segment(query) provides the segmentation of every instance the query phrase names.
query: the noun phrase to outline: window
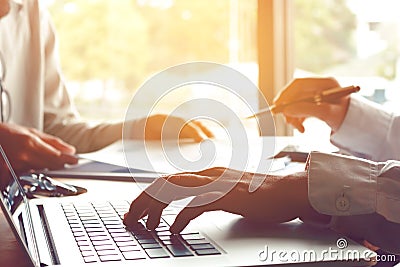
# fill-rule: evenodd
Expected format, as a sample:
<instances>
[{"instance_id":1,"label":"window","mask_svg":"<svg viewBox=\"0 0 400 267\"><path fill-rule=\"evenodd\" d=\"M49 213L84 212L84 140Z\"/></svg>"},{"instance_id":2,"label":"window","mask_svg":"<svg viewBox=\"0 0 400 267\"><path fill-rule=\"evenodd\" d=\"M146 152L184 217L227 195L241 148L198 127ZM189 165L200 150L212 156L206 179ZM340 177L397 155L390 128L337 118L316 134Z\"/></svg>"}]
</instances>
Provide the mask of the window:
<instances>
[{"instance_id":1,"label":"window","mask_svg":"<svg viewBox=\"0 0 400 267\"><path fill-rule=\"evenodd\" d=\"M256 84L258 79L257 48L257 0L240 1L236 0L202 1L168 0L46 0L58 33L61 63L68 88L82 117L92 121L118 120L122 119L133 95L143 82L154 74L174 65L194 61L208 61L225 64L235 68L247 76ZM236 107L234 99L221 89L216 88L202 92L195 88L183 88L178 92L171 95L165 103L159 105L158 112L168 112L184 99L204 94L208 97L226 101L230 107ZM245 87L243 93L251 95L257 104L257 92L248 92Z\"/></svg>"},{"instance_id":2,"label":"window","mask_svg":"<svg viewBox=\"0 0 400 267\"><path fill-rule=\"evenodd\" d=\"M294 55L295 77L313 76L318 75L335 77L343 85L358 85L362 88L360 94L391 109L400 111L398 105L400 65L399 57L400 49L400 18L397 11L400 7L400 2L387 0L376 1L370 0L340 0L336 1L324 0L295 0L293 5ZM320 137L322 132L329 134L329 130L321 123L312 120L308 122L309 134L315 133Z\"/></svg>"}]
</instances>

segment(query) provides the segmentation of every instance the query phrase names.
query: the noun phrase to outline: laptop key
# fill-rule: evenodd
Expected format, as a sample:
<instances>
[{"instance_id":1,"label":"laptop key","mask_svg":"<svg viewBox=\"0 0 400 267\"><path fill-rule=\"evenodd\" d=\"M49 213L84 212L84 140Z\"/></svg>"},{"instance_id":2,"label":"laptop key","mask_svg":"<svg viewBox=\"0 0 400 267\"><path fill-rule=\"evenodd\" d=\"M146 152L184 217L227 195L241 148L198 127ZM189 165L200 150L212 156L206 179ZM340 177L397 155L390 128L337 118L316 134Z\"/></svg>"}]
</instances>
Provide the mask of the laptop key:
<instances>
[{"instance_id":1,"label":"laptop key","mask_svg":"<svg viewBox=\"0 0 400 267\"><path fill-rule=\"evenodd\" d=\"M81 224L77 222L72 222L67 224L71 225L69 226L72 227L81 227Z\"/></svg>"},{"instance_id":2,"label":"laptop key","mask_svg":"<svg viewBox=\"0 0 400 267\"><path fill-rule=\"evenodd\" d=\"M80 221L80 220L78 215L68 215L70 216L65 216L68 221L71 221L76 220Z\"/></svg>"},{"instance_id":3,"label":"laptop key","mask_svg":"<svg viewBox=\"0 0 400 267\"><path fill-rule=\"evenodd\" d=\"M171 245L178 244L182 245L182 241L180 240L178 236L174 235L170 235L172 236L161 236L159 237L162 242L166 245Z\"/></svg>"},{"instance_id":4,"label":"laptop key","mask_svg":"<svg viewBox=\"0 0 400 267\"><path fill-rule=\"evenodd\" d=\"M167 245L167 247L170 252L173 256L178 257L193 256L193 255L185 246L181 245Z\"/></svg>"},{"instance_id":5,"label":"laptop key","mask_svg":"<svg viewBox=\"0 0 400 267\"><path fill-rule=\"evenodd\" d=\"M182 234L181 237L185 240L197 240L204 239L204 236L203 236L198 233L194 234Z\"/></svg>"},{"instance_id":6,"label":"laptop key","mask_svg":"<svg viewBox=\"0 0 400 267\"><path fill-rule=\"evenodd\" d=\"M149 238L147 239L137 239L138 243L141 244L148 244L159 243L153 238Z\"/></svg>"},{"instance_id":7,"label":"laptop key","mask_svg":"<svg viewBox=\"0 0 400 267\"><path fill-rule=\"evenodd\" d=\"M109 224L104 226L108 229L124 229L125 231L125 226L121 223L119 224Z\"/></svg>"},{"instance_id":8,"label":"laptop key","mask_svg":"<svg viewBox=\"0 0 400 267\"><path fill-rule=\"evenodd\" d=\"M79 236L74 238L76 239L74 240L79 241L89 241L88 237L84 236Z\"/></svg>"},{"instance_id":9,"label":"laptop key","mask_svg":"<svg viewBox=\"0 0 400 267\"><path fill-rule=\"evenodd\" d=\"M118 247L133 246L137 246L137 242L132 240L133 241L120 242L116 242L116 243Z\"/></svg>"},{"instance_id":10,"label":"laptop key","mask_svg":"<svg viewBox=\"0 0 400 267\"><path fill-rule=\"evenodd\" d=\"M91 246L80 246L79 248L81 252L86 251L92 251L93 249L93 247Z\"/></svg>"},{"instance_id":11,"label":"laptop key","mask_svg":"<svg viewBox=\"0 0 400 267\"><path fill-rule=\"evenodd\" d=\"M103 225L99 223L87 223L89 224L84 224L84 227L87 228L103 228Z\"/></svg>"},{"instance_id":12,"label":"laptop key","mask_svg":"<svg viewBox=\"0 0 400 267\"><path fill-rule=\"evenodd\" d=\"M103 211L98 210L97 212L100 217L104 215L109 216L107 215L111 215L115 216L115 211L110 209L106 210L101 210Z\"/></svg>"},{"instance_id":13,"label":"laptop key","mask_svg":"<svg viewBox=\"0 0 400 267\"><path fill-rule=\"evenodd\" d=\"M112 208L110 206L106 205L101 205L103 206L96 206L93 208L97 209L95 210L99 212L104 211L108 211L108 212L112 211Z\"/></svg>"},{"instance_id":14,"label":"laptop key","mask_svg":"<svg viewBox=\"0 0 400 267\"><path fill-rule=\"evenodd\" d=\"M89 246L92 244L88 241L87 240L83 241L77 241L77 243L79 247L82 246Z\"/></svg>"},{"instance_id":15,"label":"laptop key","mask_svg":"<svg viewBox=\"0 0 400 267\"><path fill-rule=\"evenodd\" d=\"M93 220L88 220L82 221L83 226L84 225L91 224L99 224L102 222L99 220L95 220L91 219Z\"/></svg>"},{"instance_id":16,"label":"laptop key","mask_svg":"<svg viewBox=\"0 0 400 267\"><path fill-rule=\"evenodd\" d=\"M85 217L80 217L80 221L84 222L87 221L94 220L98 219L97 216L89 216Z\"/></svg>"},{"instance_id":17,"label":"laptop key","mask_svg":"<svg viewBox=\"0 0 400 267\"><path fill-rule=\"evenodd\" d=\"M117 242L121 242L132 241L133 240L132 237L128 236L129 237L116 237L112 238L115 239L113 240Z\"/></svg>"},{"instance_id":18,"label":"laptop key","mask_svg":"<svg viewBox=\"0 0 400 267\"><path fill-rule=\"evenodd\" d=\"M118 255L107 255L103 256L99 256L99 257L102 262L115 261L121 261L121 257Z\"/></svg>"},{"instance_id":19,"label":"laptop key","mask_svg":"<svg viewBox=\"0 0 400 267\"><path fill-rule=\"evenodd\" d=\"M130 251L128 252L122 252L123 255L126 260L134 260L145 259L146 257L145 253L141 251Z\"/></svg>"},{"instance_id":20,"label":"laptop key","mask_svg":"<svg viewBox=\"0 0 400 267\"><path fill-rule=\"evenodd\" d=\"M169 226L165 226L167 225L163 226L159 226L154 230L157 232L168 231L169 230Z\"/></svg>"},{"instance_id":21,"label":"laptop key","mask_svg":"<svg viewBox=\"0 0 400 267\"><path fill-rule=\"evenodd\" d=\"M87 228L85 229L87 233L95 232L97 233L104 234L105 232L106 231L101 228Z\"/></svg>"},{"instance_id":22,"label":"laptop key","mask_svg":"<svg viewBox=\"0 0 400 267\"><path fill-rule=\"evenodd\" d=\"M154 244L141 244L141 247L144 249L150 249L161 248L161 245L157 243L152 243Z\"/></svg>"},{"instance_id":23,"label":"laptop key","mask_svg":"<svg viewBox=\"0 0 400 267\"><path fill-rule=\"evenodd\" d=\"M148 231L147 230L140 222L136 222L135 224L129 227L129 230L133 231L132 232L144 230L144 231Z\"/></svg>"},{"instance_id":24,"label":"laptop key","mask_svg":"<svg viewBox=\"0 0 400 267\"><path fill-rule=\"evenodd\" d=\"M113 245L113 242L110 240L103 240L99 241L92 241L92 244L95 246L109 245Z\"/></svg>"},{"instance_id":25,"label":"laptop key","mask_svg":"<svg viewBox=\"0 0 400 267\"><path fill-rule=\"evenodd\" d=\"M167 252L162 248L157 248L153 249L146 249L145 251L149 257L153 259L156 258L168 258L169 256Z\"/></svg>"},{"instance_id":26,"label":"laptop key","mask_svg":"<svg viewBox=\"0 0 400 267\"><path fill-rule=\"evenodd\" d=\"M159 236L166 236L164 235L170 236L175 234L171 233L169 230L165 230L163 231L157 231L156 235L157 234Z\"/></svg>"},{"instance_id":27,"label":"laptop key","mask_svg":"<svg viewBox=\"0 0 400 267\"><path fill-rule=\"evenodd\" d=\"M129 211L129 207L127 208L115 208L116 212L119 213L125 213Z\"/></svg>"},{"instance_id":28,"label":"laptop key","mask_svg":"<svg viewBox=\"0 0 400 267\"><path fill-rule=\"evenodd\" d=\"M117 216L113 213L102 213L104 214L99 214L99 216L101 219L106 218L113 217Z\"/></svg>"},{"instance_id":29,"label":"laptop key","mask_svg":"<svg viewBox=\"0 0 400 267\"><path fill-rule=\"evenodd\" d=\"M93 208L91 206L87 205L88 206L81 206L81 207L79 206L75 206L75 208L78 213L83 212L89 212L93 211Z\"/></svg>"},{"instance_id":30,"label":"laptop key","mask_svg":"<svg viewBox=\"0 0 400 267\"><path fill-rule=\"evenodd\" d=\"M182 242L178 240L169 239L167 240L162 240L162 243L165 245L182 245Z\"/></svg>"},{"instance_id":31,"label":"laptop key","mask_svg":"<svg viewBox=\"0 0 400 267\"><path fill-rule=\"evenodd\" d=\"M116 221L121 222L121 220L116 216L117 217L112 217L102 218L103 221Z\"/></svg>"},{"instance_id":32,"label":"laptop key","mask_svg":"<svg viewBox=\"0 0 400 267\"><path fill-rule=\"evenodd\" d=\"M123 246L118 248L121 250L119 251L123 252L134 251L138 251L139 249L139 247L137 246Z\"/></svg>"},{"instance_id":33,"label":"laptop key","mask_svg":"<svg viewBox=\"0 0 400 267\"><path fill-rule=\"evenodd\" d=\"M157 237L161 240L168 240L172 239L173 235L162 235Z\"/></svg>"},{"instance_id":34,"label":"laptop key","mask_svg":"<svg viewBox=\"0 0 400 267\"><path fill-rule=\"evenodd\" d=\"M115 246L113 245L97 245L99 246L94 246L94 247L96 251L105 250L111 250L115 249Z\"/></svg>"},{"instance_id":35,"label":"laptop key","mask_svg":"<svg viewBox=\"0 0 400 267\"><path fill-rule=\"evenodd\" d=\"M214 249L215 247L213 245L209 244L196 244L189 246L194 250L210 249Z\"/></svg>"},{"instance_id":36,"label":"laptop key","mask_svg":"<svg viewBox=\"0 0 400 267\"><path fill-rule=\"evenodd\" d=\"M95 229L98 231L89 232L87 233L89 237L100 236L106 236L106 232L102 231L97 230L99 229Z\"/></svg>"},{"instance_id":37,"label":"laptop key","mask_svg":"<svg viewBox=\"0 0 400 267\"><path fill-rule=\"evenodd\" d=\"M217 255L222 254L216 249L204 249L200 250L195 250L195 253L200 256L213 255Z\"/></svg>"},{"instance_id":38,"label":"laptop key","mask_svg":"<svg viewBox=\"0 0 400 267\"><path fill-rule=\"evenodd\" d=\"M81 226L72 226L70 227L72 232L77 232L84 231L84 228Z\"/></svg>"},{"instance_id":39,"label":"laptop key","mask_svg":"<svg viewBox=\"0 0 400 267\"><path fill-rule=\"evenodd\" d=\"M108 229L108 232L113 233L125 233L126 231L126 229L124 228L118 228L114 229Z\"/></svg>"},{"instance_id":40,"label":"laptop key","mask_svg":"<svg viewBox=\"0 0 400 267\"><path fill-rule=\"evenodd\" d=\"M73 236L76 237L85 236L86 235L85 232L81 231L76 231L78 232L73 232Z\"/></svg>"},{"instance_id":41,"label":"laptop key","mask_svg":"<svg viewBox=\"0 0 400 267\"><path fill-rule=\"evenodd\" d=\"M97 251L97 255L101 256L112 255L118 255L118 251L116 250L99 250L101 251Z\"/></svg>"},{"instance_id":42,"label":"laptop key","mask_svg":"<svg viewBox=\"0 0 400 267\"><path fill-rule=\"evenodd\" d=\"M122 225L124 226L120 220L116 221L118 220L103 220L103 222L106 226L109 225Z\"/></svg>"},{"instance_id":43,"label":"laptop key","mask_svg":"<svg viewBox=\"0 0 400 267\"><path fill-rule=\"evenodd\" d=\"M101 235L97 236L90 237L91 242L92 241L104 241L109 240L111 239L107 236Z\"/></svg>"},{"instance_id":44,"label":"laptop key","mask_svg":"<svg viewBox=\"0 0 400 267\"><path fill-rule=\"evenodd\" d=\"M82 251L81 253L83 257L95 256L96 254L96 252L92 250L87 250L89 251Z\"/></svg>"},{"instance_id":45,"label":"laptop key","mask_svg":"<svg viewBox=\"0 0 400 267\"><path fill-rule=\"evenodd\" d=\"M78 214L81 219L96 219L97 217L95 213L94 212L92 213L86 213L82 214L80 213Z\"/></svg>"},{"instance_id":46,"label":"laptop key","mask_svg":"<svg viewBox=\"0 0 400 267\"><path fill-rule=\"evenodd\" d=\"M84 257L85 264L86 263L91 263L99 261L97 260L99 259L95 256L86 256L88 257Z\"/></svg>"},{"instance_id":47,"label":"laptop key","mask_svg":"<svg viewBox=\"0 0 400 267\"><path fill-rule=\"evenodd\" d=\"M131 237L131 235L129 233L125 232L123 233L111 233L111 235L113 238L118 237Z\"/></svg>"},{"instance_id":48,"label":"laptop key","mask_svg":"<svg viewBox=\"0 0 400 267\"><path fill-rule=\"evenodd\" d=\"M188 245L201 244L208 244L209 242L205 239L188 239L190 240L185 240L185 241Z\"/></svg>"},{"instance_id":49,"label":"laptop key","mask_svg":"<svg viewBox=\"0 0 400 267\"><path fill-rule=\"evenodd\" d=\"M135 233L134 231L133 235L137 238L135 239L143 239L141 240L148 239L152 239L153 237L149 232Z\"/></svg>"},{"instance_id":50,"label":"laptop key","mask_svg":"<svg viewBox=\"0 0 400 267\"><path fill-rule=\"evenodd\" d=\"M184 228L186 229L184 229L179 233L182 235L195 234L199 234L199 232L188 229Z\"/></svg>"}]
</instances>

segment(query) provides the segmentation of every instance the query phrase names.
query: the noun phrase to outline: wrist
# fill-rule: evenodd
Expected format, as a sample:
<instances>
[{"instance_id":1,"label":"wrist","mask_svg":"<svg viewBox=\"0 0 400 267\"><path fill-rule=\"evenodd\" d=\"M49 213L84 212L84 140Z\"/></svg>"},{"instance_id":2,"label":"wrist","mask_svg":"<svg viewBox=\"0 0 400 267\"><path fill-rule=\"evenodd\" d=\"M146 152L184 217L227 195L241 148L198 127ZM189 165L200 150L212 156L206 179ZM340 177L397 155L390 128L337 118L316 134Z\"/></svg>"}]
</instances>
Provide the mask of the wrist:
<instances>
[{"instance_id":1,"label":"wrist","mask_svg":"<svg viewBox=\"0 0 400 267\"><path fill-rule=\"evenodd\" d=\"M308 171L301 172L290 175L295 178L298 184L297 186L298 190L297 198L297 204L298 216L302 221L307 222L318 225L329 225L333 216L322 214L316 211L311 205L308 195Z\"/></svg>"},{"instance_id":2,"label":"wrist","mask_svg":"<svg viewBox=\"0 0 400 267\"><path fill-rule=\"evenodd\" d=\"M343 98L342 98L339 103L335 104L329 104L329 111L325 118L322 118L323 122L324 120L332 130L332 132L334 132L338 131L342 124L346 116L347 112L349 108L351 98L349 97L351 96L347 96Z\"/></svg>"}]
</instances>

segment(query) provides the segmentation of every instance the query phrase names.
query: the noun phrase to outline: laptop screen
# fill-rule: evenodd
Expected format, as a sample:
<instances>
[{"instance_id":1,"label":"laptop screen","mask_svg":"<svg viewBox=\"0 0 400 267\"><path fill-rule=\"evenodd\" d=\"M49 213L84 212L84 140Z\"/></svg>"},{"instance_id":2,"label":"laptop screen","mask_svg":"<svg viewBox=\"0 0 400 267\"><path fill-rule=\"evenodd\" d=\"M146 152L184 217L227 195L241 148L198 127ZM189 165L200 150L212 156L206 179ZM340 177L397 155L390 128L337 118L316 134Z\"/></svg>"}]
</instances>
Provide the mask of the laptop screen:
<instances>
[{"instance_id":1,"label":"laptop screen","mask_svg":"<svg viewBox=\"0 0 400 267\"><path fill-rule=\"evenodd\" d=\"M36 267L38 266L39 260L34 233L33 231L31 215L26 195L1 145L0 146L0 205L7 220L17 239L21 244Z\"/></svg>"}]
</instances>

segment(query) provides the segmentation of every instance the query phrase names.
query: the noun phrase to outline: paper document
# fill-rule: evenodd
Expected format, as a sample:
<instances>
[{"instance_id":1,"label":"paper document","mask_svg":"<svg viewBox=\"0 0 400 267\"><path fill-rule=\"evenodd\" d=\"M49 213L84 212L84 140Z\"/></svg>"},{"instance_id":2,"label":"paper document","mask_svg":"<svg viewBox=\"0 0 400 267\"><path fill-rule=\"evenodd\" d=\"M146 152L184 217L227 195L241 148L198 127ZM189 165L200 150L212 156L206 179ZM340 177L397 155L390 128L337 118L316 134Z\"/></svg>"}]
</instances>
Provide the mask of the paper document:
<instances>
[{"instance_id":1,"label":"paper document","mask_svg":"<svg viewBox=\"0 0 400 267\"><path fill-rule=\"evenodd\" d=\"M130 169L122 166L110 164L102 162L94 161L87 159L80 159L77 165L69 165L62 169L56 170L45 170L41 172L52 177L59 178L89 178L109 180L127 181L148 182L160 176L160 174L151 172L143 171L145 170ZM135 177L135 179L131 178Z\"/></svg>"},{"instance_id":2,"label":"paper document","mask_svg":"<svg viewBox=\"0 0 400 267\"><path fill-rule=\"evenodd\" d=\"M178 146L174 141L165 141L162 143L158 141L139 141L132 140L132 141L117 142L101 150L92 153L80 154L80 157L96 161L133 169L152 172L169 174L186 171L199 171L207 168L216 167L226 167L253 172L259 172L271 165L271 170L283 167L281 162L277 162L272 165L272 160L267 159L287 145L287 140L279 139L275 140L273 137L260 137L246 141L245 139L238 147L234 147L229 140L212 139L206 140L200 143L196 143L189 141L181 141Z\"/></svg>"},{"instance_id":3,"label":"paper document","mask_svg":"<svg viewBox=\"0 0 400 267\"><path fill-rule=\"evenodd\" d=\"M231 140L209 139L199 143L183 140L178 143L171 141L145 141L136 140L126 141L119 141L99 151L79 155L80 163L60 170L44 172L54 177L93 177L101 179L131 180L133 175L136 181L150 181L162 175L183 172L193 172L215 167L225 167L245 171L263 173L283 171L289 171L287 159L269 159L290 144L303 144L292 137L257 137L241 141L236 146L232 145ZM328 151L334 149L330 146L324 149ZM313 147L303 143L305 148Z\"/></svg>"}]
</instances>

